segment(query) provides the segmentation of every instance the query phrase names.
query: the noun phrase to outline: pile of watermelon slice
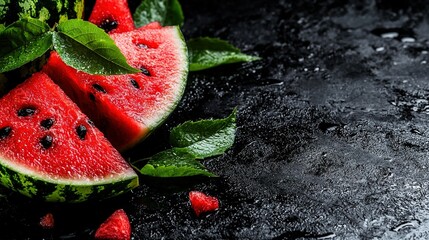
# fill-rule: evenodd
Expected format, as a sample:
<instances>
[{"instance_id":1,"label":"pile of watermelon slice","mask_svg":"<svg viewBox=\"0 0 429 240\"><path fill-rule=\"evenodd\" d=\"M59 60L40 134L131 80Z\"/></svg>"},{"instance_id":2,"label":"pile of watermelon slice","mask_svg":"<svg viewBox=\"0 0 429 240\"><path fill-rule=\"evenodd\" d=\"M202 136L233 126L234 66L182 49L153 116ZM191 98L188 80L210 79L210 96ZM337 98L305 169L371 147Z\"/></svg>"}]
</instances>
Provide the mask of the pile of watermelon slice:
<instances>
[{"instance_id":1,"label":"pile of watermelon slice","mask_svg":"<svg viewBox=\"0 0 429 240\"><path fill-rule=\"evenodd\" d=\"M0 180L1 184L24 195L49 201L81 202L90 199L102 199L126 192L138 186L138 177L130 165L122 158L120 151L131 148L141 141L166 119L176 106L184 91L188 70L187 51L185 42L179 28L174 26L164 27L155 22L136 30L126 0L97 0L89 20L107 31L126 58L130 65L142 71L136 74L107 76L90 75L67 66L56 53L52 52L48 62L41 72L34 75L0 99Z\"/></svg>"}]
</instances>

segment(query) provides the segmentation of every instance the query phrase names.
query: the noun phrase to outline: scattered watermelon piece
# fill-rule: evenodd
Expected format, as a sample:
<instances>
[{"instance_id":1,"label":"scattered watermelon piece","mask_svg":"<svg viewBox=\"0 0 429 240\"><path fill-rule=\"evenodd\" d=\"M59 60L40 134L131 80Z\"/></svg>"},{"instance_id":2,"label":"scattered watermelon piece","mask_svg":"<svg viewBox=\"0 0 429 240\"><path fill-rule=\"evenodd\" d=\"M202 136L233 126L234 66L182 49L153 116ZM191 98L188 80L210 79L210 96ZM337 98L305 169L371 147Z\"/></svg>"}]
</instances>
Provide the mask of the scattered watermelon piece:
<instances>
[{"instance_id":1,"label":"scattered watermelon piece","mask_svg":"<svg viewBox=\"0 0 429 240\"><path fill-rule=\"evenodd\" d=\"M109 33L117 33L130 31L135 28L134 23L131 12L128 6L127 0L96 0L96 2L88 20L104 30Z\"/></svg>"},{"instance_id":2,"label":"scattered watermelon piece","mask_svg":"<svg viewBox=\"0 0 429 240\"><path fill-rule=\"evenodd\" d=\"M189 198L191 203L191 207L192 207L197 217L202 213L211 212L217 210L219 207L219 202L217 198L215 197L209 196L201 192L197 191L191 191L189 194Z\"/></svg>"},{"instance_id":3,"label":"scattered watermelon piece","mask_svg":"<svg viewBox=\"0 0 429 240\"><path fill-rule=\"evenodd\" d=\"M95 235L95 239L102 240L129 240L131 236L131 226L126 212L122 209L117 210L108 218L100 226L96 231Z\"/></svg>"},{"instance_id":4,"label":"scattered watermelon piece","mask_svg":"<svg viewBox=\"0 0 429 240\"><path fill-rule=\"evenodd\" d=\"M55 223L53 214L52 213L48 213L41 218L39 223L42 228L47 229L53 229L54 227L54 223Z\"/></svg>"},{"instance_id":5,"label":"scattered watermelon piece","mask_svg":"<svg viewBox=\"0 0 429 240\"><path fill-rule=\"evenodd\" d=\"M98 129L94 127L92 123L50 78L46 74L37 73L12 90L0 100L0 183L9 188L30 197L39 198L48 201L60 201L79 202L94 198L101 199L118 195L133 188L138 185L138 177L132 168L113 147Z\"/></svg>"},{"instance_id":6,"label":"scattered watermelon piece","mask_svg":"<svg viewBox=\"0 0 429 240\"><path fill-rule=\"evenodd\" d=\"M43 69L89 117L94 121L96 126L100 129L117 149L124 150L133 146L144 138L165 120L177 105L184 91L188 72L188 62L186 44L178 27L162 27L156 22L145 27L124 33L111 34L112 38L125 56L131 66L141 69L141 73L135 74L106 76L96 75L90 75L76 70L66 65L54 51Z\"/></svg>"}]
</instances>

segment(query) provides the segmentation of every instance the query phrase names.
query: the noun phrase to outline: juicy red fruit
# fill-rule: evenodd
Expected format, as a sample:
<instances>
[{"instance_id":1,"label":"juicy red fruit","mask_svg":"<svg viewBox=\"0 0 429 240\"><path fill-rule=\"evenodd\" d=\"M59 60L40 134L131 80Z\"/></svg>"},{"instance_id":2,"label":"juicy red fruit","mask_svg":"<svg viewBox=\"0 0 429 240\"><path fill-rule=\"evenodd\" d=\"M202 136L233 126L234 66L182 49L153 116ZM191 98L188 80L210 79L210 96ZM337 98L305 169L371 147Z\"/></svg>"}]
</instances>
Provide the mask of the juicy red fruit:
<instances>
[{"instance_id":1,"label":"juicy red fruit","mask_svg":"<svg viewBox=\"0 0 429 240\"><path fill-rule=\"evenodd\" d=\"M191 207L192 207L197 217L202 213L211 212L217 210L219 207L219 202L217 198L215 197L209 196L201 192L197 191L191 191L189 194L189 198L191 203Z\"/></svg>"},{"instance_id":2,"label":"juicy red fruit","mask_svg":"<svg viewBox=\"0 0 429 240\"><path fill-rule=\"evenodd\" d=\"M99 27L103 29L108 33L117 33L130 31L134 29L134 24L131 13L128 6L127 0L97 0L95 4L92 12L88 20L93 23Z\"/></svg>"},{"instance_id":3,"label":"juicy red fruit","mask_svg":"<svg viewBox=\"0 0 429 240\"><path fill-rule=\"evenodd\" d=\"M54 217L52 213L48 213L41 218L39 223L42 228L46 229L50 229L54 228Z\"/></svg>"},{"instance_id":4,"label":"juicy red fruit","mask_svg":"<svg viewBox=\"0 0 429 240\"><path fill-rule=\"evenodd\" d=\"M53 52L43 69L89 117L117 149L121 151L131 148L141 141L162 124L177 105L182 96L185 87L188 69L186 47L179 29L175 27L161 27L157 22L129 32L112 34L111 36L131 66L141 69L140 73L132 74L104 76L87 74L67 66L61 59L57 53Z\"/></svg>"},{"instance_id":5,"label":"juicy red fruit","mask_svg":"<svg viewBox=\"0 0 429 240\"><path fill-rule=\"evenodd\" d=\"M120 209L115 211L112 215L103 222L97 230L95 234L95 239L102 240L129 240L131 236L131 226L128 217L126 213L123 209Z\"/></svg>"}]
</instances>

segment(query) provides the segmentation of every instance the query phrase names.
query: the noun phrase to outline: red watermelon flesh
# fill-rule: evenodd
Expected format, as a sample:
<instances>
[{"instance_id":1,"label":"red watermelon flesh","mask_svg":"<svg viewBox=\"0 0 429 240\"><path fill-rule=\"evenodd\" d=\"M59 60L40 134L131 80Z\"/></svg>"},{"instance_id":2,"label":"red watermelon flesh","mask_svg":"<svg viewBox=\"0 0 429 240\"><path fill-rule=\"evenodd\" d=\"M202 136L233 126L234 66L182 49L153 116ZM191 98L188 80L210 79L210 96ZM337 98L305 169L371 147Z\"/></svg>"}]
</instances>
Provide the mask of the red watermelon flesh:
<instances>
[{"instance_id":1,"label":"red watermelon flesh","mask_svg":"<svg viewBox=\"0 0 429 240\"><path fill-rule=\"evenodd\" d=\"M113 190L112 195L116 195L126 188L134 188L138 185L137 175L129 165L92 123L50 78L45 73L37 73L3 97L0 101L0 183L29 196L45 197L51 201L67 201L65 195L76 195L73 201L86 200L95 191L101 192L109 190L108 185L124 182L125 188ZM42 181L46 189L40 189L32 183ZM49 191L46 182L54 185ZM72 191L66 193L65 189L70 186L76 186L68 189ZM37 190L45 194L36 194Z\"/></svg>"},{"instance_id":2,"label":"red watermelon flesh","mask_svg":"<svg viewBox=\"0 0 429 240\"><path fill-rule=\"evenodd\" d=\"M47 65L43 70L50 75L94 122L118 150L124 150L134 145L141 140L166 119L176 106L183 93L188 72L187 49L180 31L179 27L162 27L158 24L154 23L136 30L124 33L111 34L112 38L125 56L130 65L143 71L137 74L107 76L91 75L76 70L64 64L57 53L52 53Z\"/></svg>"},{"instance_id":3,"label":"red watermelon flesh","mask_svg":"<svg viewBox=\"0 0 429 240\"><path fill-rule=\"evenodd\" d=\"M104 30L109 33L117 33L129 31L133 30L135 28L133 18L132 20L132 15L128 6L127 0L96 0L94 7L88 20Z\"/></svg>"}]
</instances>

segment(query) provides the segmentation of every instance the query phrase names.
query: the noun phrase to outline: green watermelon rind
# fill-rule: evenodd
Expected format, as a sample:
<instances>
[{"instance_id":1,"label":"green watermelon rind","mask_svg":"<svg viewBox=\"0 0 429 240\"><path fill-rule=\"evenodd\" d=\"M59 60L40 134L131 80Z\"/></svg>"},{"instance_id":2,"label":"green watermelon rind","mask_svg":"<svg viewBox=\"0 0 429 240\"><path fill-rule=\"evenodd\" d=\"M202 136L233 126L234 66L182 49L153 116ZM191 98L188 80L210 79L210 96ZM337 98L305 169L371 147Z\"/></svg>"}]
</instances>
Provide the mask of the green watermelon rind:
<instances>
[{"instance_id":1,"label":"green watermelon rind","mask_svg":"<svg viewBox=\"0 0 429 240\"><path fill-rule=\"evenodd\" d=\"M174 101L172 101L172 105L165 111L161 114L154 118L152 122L145 122L145 126L146 125L150 133L154 131L158 127L165 122L170 115L174 111L181 100L185 91L187 80L189 69L189 64L188 51L185 39L181 31L179 26L169 26L174 29L177 34L176 40L182 55L181 60L182 58L181 65L182 63L181 70L180 85Z\"/></svg>"},{"instance_id":2,"label":"green watermelon rind","mask_svg":"<svg viewBox=\"0 0 429 240\"><path fill-rule=\"evenodd\" d=\"M105 179L99 181L89 180L50 179L37 174L29 170L25 170L17 166L11 166L11 164L7 164L5 158L0 158L0 183L6 187L21 194L31 198L49 202L68 202L73 203L82 202L90 200L100 200L117 196L129 191L139 185L138 176L133 170L120 176L115 178Z\"/></svg>"},{"instance_id":3,"label":"green watermelon rind","mask_svg":"<svg viewBox=\"0 0 429 240\"><path fill-rule=\"evenodd\" d=\"M14 1L6 0L0 0L0 23L5 23L7 25L17 20L21 17L29 16L40 20L45 21L52 26L56 23L69 19L75 19L73 18L81 19L83 18L84 6L84 0L12 0Z\"/></svg>"}]
</instances>

